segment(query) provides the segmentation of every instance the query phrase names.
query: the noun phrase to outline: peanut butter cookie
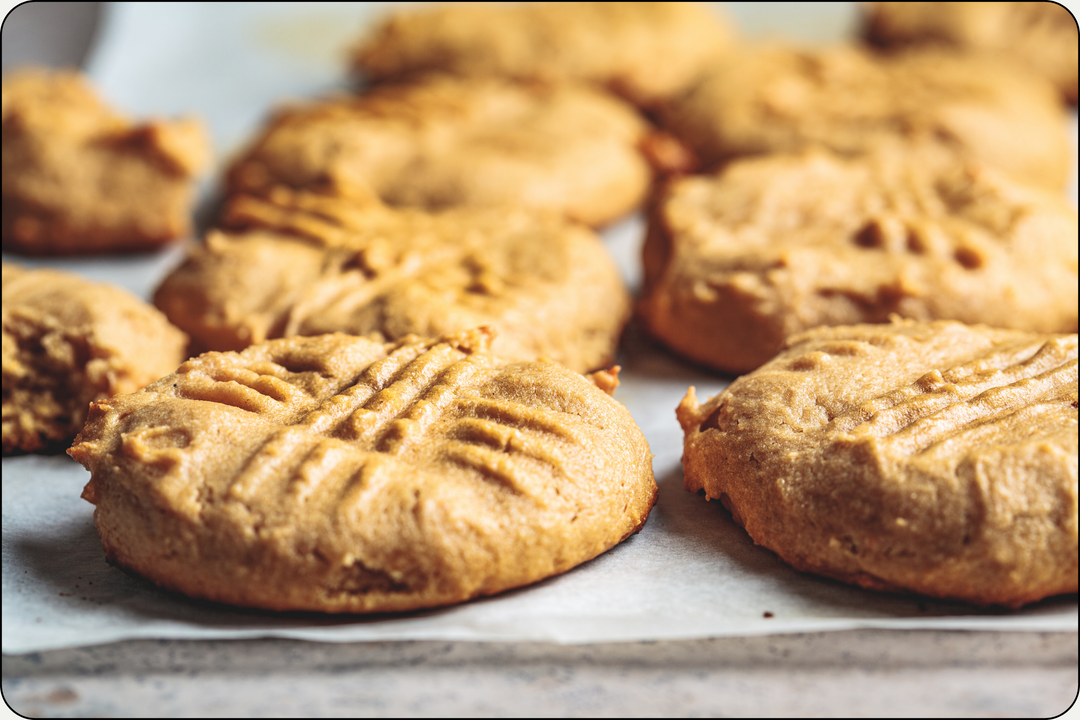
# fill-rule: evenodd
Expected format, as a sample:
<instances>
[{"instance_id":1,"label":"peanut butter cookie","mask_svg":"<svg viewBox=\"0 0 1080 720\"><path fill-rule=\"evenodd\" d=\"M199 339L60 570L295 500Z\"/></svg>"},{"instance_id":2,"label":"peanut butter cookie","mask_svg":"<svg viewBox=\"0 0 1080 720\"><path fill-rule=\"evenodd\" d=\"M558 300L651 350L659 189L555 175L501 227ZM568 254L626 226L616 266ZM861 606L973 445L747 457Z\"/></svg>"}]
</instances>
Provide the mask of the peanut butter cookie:
<instances>
[{"instance_id":1,"label":"peanut butter cookie","mask_svg":"<svg viewBox=\"0 0 1080 720\"><path fill-rule=\"evenodd\" d=\"M97 403L70 454L92 472L83 497L95 505L95 523L109 559L167 588L200 598L265 609L360 613L404 611L455 603L536 582L593 558L641 529L657 496L648 445L627 411L587 378L554 363L509 361L489 354L487 331L476 330L432 341L411 338L387 345L341 334L275 340L235 353L207 353L142 391ZM610 388L617 379L605 371L595 381Z\"/></svg>"},{"instance_id":2,"label":"peanut butter cookie","mask_svg":"<svg viewBox=\"0 0 1080 720\"><path fill-rule=\"evenodd\" d=\"M754 540L797 568L876 590L906 591L978 604L1017 607L1049 596L1077 591L1077 336L1035 334L941 321L932 323L902 321L894 324L821 328L793 337L783 353L702 405L691 390L676 411L684 432L685 487L721 501Z\"/></svg>"},{"instance_id":3,"label":"peanut butter cookie","mask_svg":"<svg viewBox=\"0 0 1080 720\"><path fill-rule=\"evenodd\" d=\"M6 262L3 266L2 353L3 421L3 454L66 449L81 428L92 401L134 391L174 370L186 356L187 338L150 305L118 287L86 281L73 274L45 269L30 270Z\"/></svg>"},{"instance_id":4,"label":"peanut butter cookie","mask_svg":"<svg viewBox=\"0 0 1080 720\"><path fill-rule=\"evenodd\" d=\"M853 45L810 50L768 44L729 54L693 88L664 107L659 114L662 125L694 150L705 167L714 167L737 156L794 151L816 144L847 155L865 152L885 140L933 142L964 157L1002 169L1020 181L1059 191L1066 186L1074 154L1064 107L1051 83L1022 67L987 57L929 47L884 56Z\"/></svg>"},{"instance_id":5,"label":"peanut butter cookie","mask_svg":"<svg viewBox=\"0 0 1080 720\"><path fill-rule=\"evenodd\" d=\"M420 72L441 71L465 76L587 81L605 86L638 104L649 105L676 93L731 44L734 34L714 3L660 2L584 2L576 3L456 3L395 11L360 42L354 52L354 65L368 80L396 80Z\"/></svg>"},{"instance_id":6,"label":"peanut butter cookie","mask_svg":"<svg viewBox=\"0 0 1080 720\"><path fill-rule=\"evenodd\" d=\"M1067 101L1076 104L1078 84L1078 41L1077 22L1068 9L1056 2L865 2L864 32L870 43L889 48L920 44L937 44L969 50L999 53L1027 65L1053 82Z\"/></svg>"},{"instance_id":7,"label":"peanut butter cookie","mask_svg":"<svg viewBox=\"0 0 1080 720\"><path fill-rule=\"evenodd\" d=\"M927 147L904 146L849 159L819 150L734 161L716 175L687 178L671 183L653 211L644 250L645 282L638 309L652 335L692 360L725 372L742 373L759 366L777 353L788 335L817 326L886 322L891 314L922 320L947 319L1041 332L1075 332L1077 327L1077 215L1058 195L1022 185L979 165L959 164Z\"/></svg>"},{"instance_id":8,"label":"peanut butter cookie","mask_svg":"<svg viewBox=\"0 0 1080 720\"><path fill-rule=\"evenodd\" d=\"M302 189L328 181L367 186L389 205L439 209L455 206L509 206L551 210L593 226L603 225L631 211L641 201L651 181L651 169L639 149L649 129L633 108L604 93L582 86L520 85L496 79L463 79L443 76L423 78L407 84L379 87L361 96L343 96L281 109L228 171L228 192L260 192L279 183Z\"/></svg>"},{"instance_id":9,"label":"peanut butter cookie","mask_svg":"<svg viewBox=\"0 0 1080 720\"><path fill-rule=\"evenodd\" d=\"M548 214L521 210L461 209L435 213L387 208L351 189L338 187L328 195L277 187L265 197L235 196L223 214L224 230L213 232L157 290L154 302L176 325L191 335L197 349L234 350L271 338L339 331L391 341L412 333L434 336L485 325L497 328L496 353L525 358L549 357L581 372L610 364L630 310L630 300L617 269L599 237L587 228Z\"/></svg>"},{"instance_id":10,"label":"peanut butter cookie","mask_svg":"<svg viewBox=\"0 0 1080 720\"><path fill-rule=\"evenodd\" d=\"M195 176L209 161L209 141L201 123L193 119L133 124L100 101L81 74L75 72L28 69L3 76L2 139L2 239L4 248L29 255L86 254L152 250L190 233Z\"/></svg>"}]
</instances>

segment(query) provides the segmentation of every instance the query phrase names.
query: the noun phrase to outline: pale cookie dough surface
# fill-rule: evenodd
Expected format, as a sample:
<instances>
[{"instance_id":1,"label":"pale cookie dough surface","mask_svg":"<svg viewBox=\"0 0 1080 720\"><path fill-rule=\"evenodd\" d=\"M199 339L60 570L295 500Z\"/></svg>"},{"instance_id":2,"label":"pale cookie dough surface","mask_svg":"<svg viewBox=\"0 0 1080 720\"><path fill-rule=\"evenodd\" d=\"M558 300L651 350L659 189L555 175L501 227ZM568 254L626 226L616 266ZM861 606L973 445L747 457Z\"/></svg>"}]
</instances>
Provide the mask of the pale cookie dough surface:
<instances>
[{"instance_id":1,"label":"pale cookie dough surface","mask_svg":"<svg viewBox=\"0 0 1080 720\"><path fill-rule=\"evenodd\" d=\"M369 80L396 80L416 72L441 71L468 76L499 76L519 79L570 80L586 81L604 85L637 104L650 105L679 91L732 43L733 32L718 10L703 3L599 2L591 3L453 3L440 6L397 10L364 36L353 53L354 66Z\"/></svg>"},{"instance_id":2,"label":"pale cookie dough surface","mask_svg":"<svg viewBox=\"0 0 1080 720\"><path fill-rule=\"evenodd\" d=\"M646 139L648 125L631 106L589 87L573 85L518 84L496 79L464 79L442 76L374 89L360 96L341 96L280 109L228 171L227 188L230 193L260 191L279 183L302 189L327 180L367 186L388 204L436 209L458 206L511 206L551 210L593 226L603 225L631 211L642 200L651 180L651 168L638 148Z\"/></svg>"},{"instance_id":3,"label":"pale cookie dough surface","mask_svg":"<svg viewBox=\"0 0 1080 720\"><path fill-rule=\"evenodd\" d=\"M92 472L83 497L95 505L95 523L109 558L163 586L200 598L266 609L341 612L403 611L454 603L533 583L589 560L641 529L657 495L649 447L627 411L587 378L553 363L515 362L490 355L484 329L430 341L413 338L387 345L340 334L272 341L237 353L207 353L141 392L98 403L70 453ZM617 384L614 375L597 373L600 385Z\"/></svg>"},{"instance_id":4,"label":"pale cookie dough surface","mask_svg":"<svg viewBox=\"0 0 1080 720\"><path fill-rule=\"evenodd\" d=\"M82 426L90 403L120 393L130 393L174 370L186 356L187 338L150 305L118 287L86 281L73 274L43 269L31 271L7 262L3 266L3 305L2 316L3 454L65 449Z\"/></svg>"},{"instance_id":5,"label":"pale cookie dough surface","mask_svg":"<svg viewBox=\"0 0 1080 720\"><path fill-rule=\"evenodd\" d=\"M339 331L391 340L413 333L434 336L489 324L499 332L493 349L500 354L533 359L547 356L577 371L595 370L613 361L621 332L630 314L630 297L602 240L589 229L546 214L520 210L464 209L433 213L385 208L372 199L348 195L329 196L278 188L265 197L236 196L223 215L227 230L214 232L160 285L154 302L176 324L192 336L197 349L234 350L271 338Z\"/></svg>"},{"instance_id":6,"label":"pale cookie dough surface","mask_svg":"<svg viewBox=\"0 0 1080 720\"><path fill-rule=\"evenodd\" d=\"M968 50L995 52L1023 63L1045 76L1057 86L1066 100L1076 104L1078 83L1078 41L1077 22L1068 9L1054 2L865 2L864 33L870 42L885 47L901 47L913 44L939 44Z\"/></svg>"},{"instance_id":7,"label":"pale cookie dough surface","mask_svg":"<svg viewBox=\"0 0 1080 720\"><path fill-rule=\"evenodd\" d=\"M883 56L859 47L840 45L817 49L802 49L774 44L750 47L731 53L695 86L662 109L659 116L663 126L693 149L706 167L714 167L737 156L795 151L816 144L847 155L865 152L883 141L934 142L958 155L1002 169L1020 181L1060 191L1068 180L1073 152L1068 134L1065 110L1050 82L1020 67L991 58L925 47Z\"/></svg>"},{"instance_id":8,"label":"pale cookie dough surface","mask_svg":"<svg viewBox=\"0 0 1080 720\"><path fill-rule=\"evenodd\" d=\"M691 390L676 411L684 432L685 488L722 501L755 542L771 550L794 567L877 590L902 590L985 605L1021 606L1048 596L1077 591L1077 336L1032 334L949 322L821 328L795 337L780 356L702 404Z\"/></svg>"},{"instance_id":9,"label":"pale cookie dough surface","mask_svg":"<svg viewBox=\"0 0 1080 720\"><path fill-rule=\"evenodd\" d=\"M669 347L699 363L725 372L744 373L772 358L790 334L817 326L886 322L891 314L922 320L949 319L1041 332L1075 332L1077 327L1077 218L1075 210L1051 193L1020 185L986 168L952 163L932 152L906 147L851 159L820 151L739 160L715 175L686 178L673 183L655 205L644 249L645 284L637 309L651 333Z\"/></svg>"},{"instance_id":10,"label":"pale cookie dough surface","mask_svg":"<svg viewBox=\"0 0 1080 720\"><path fill-rule=\"evenodd\" d=\"M4 248L30 255L85 254L152 250L190 233L196 175L208 164L210 149L207 134L199 120L154 120L136 125L106 106L96 95L82 75L74 71L26 69L3 76L3 141L2 239Z\"/></svg>"}]
</instances>

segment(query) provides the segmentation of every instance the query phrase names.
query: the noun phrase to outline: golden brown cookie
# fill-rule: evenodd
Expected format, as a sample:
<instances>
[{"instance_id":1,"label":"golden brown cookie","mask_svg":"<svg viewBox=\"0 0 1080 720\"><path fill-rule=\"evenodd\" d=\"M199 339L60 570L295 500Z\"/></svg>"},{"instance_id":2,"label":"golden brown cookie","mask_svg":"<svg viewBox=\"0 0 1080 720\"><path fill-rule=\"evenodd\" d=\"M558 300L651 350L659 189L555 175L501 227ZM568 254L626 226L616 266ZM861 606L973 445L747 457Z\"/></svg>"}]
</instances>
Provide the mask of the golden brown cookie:
<instances>
[{"instance_id":1,"label":"golden brown cookie","mask_svg":"<svg viewBox=\"0 0 1080 720\"><path fill-rule=\"evenodd\" d=\"M183 364L175 373L140 392L97 403L70 454L92 472L82 496L95 505L95 522L109 558L163 586L200 598L266 609L338 612L404 611L459 602L533 583L589 560L640 530L656 497L649 447L627 411L588 379L554 363L510 361L490 354L485 329L437 340L407 339L387 345L341 334L276 340L235 353L209 353ZM600 382L610 385L615 377L606 372Z\"/></svg>"},{"instance_id":2,"label":"golden brown cookie","mask_svg":"<svg viewBox=\"0 0 1080 720\"><path fill-rule=\"evenodd\" d=\"M864 33L870 42L883 47L902 47L914 44L937 44L969 50L999 53L1027 65L1053 82L1067 101L1076 103L1078 83L1078 44L1077 21L1067 8L1054 2L865 2Z\"/></svg>"},{"instance_id":3,"label":"golden brown cookie","mask_svg":"<svg viewBox=\"0 0 1080 720\"><path fill-rule=\"evenodd\" d=\"M733 33L715 4L676 2L586 2L578 3L454 3L395 11L363 38L353 52L354 67L371 81L397 80L415 73L437 71L476 77L504 77L522 80L583 81L604 85L637 104L650 105L679 91L731 44Z\"/></svg>"},{"instance_id":4,"label":"golden brown cookie","mask_svg":"<svg viewBox=\"0 0 1080 720\"><path fill-rule=\"evenodd\" d=\"M518 85L499 80L471 80L434 76L408 84L378 88L362 96L345 96L282 109L228 171L228 192L260 192L279 183L302 189L328 180L366 186L391 205L440 209L455 206L503 205L551 210L596 227L628 213L641 201L651 180L651 170L638 148L649 127L629 105L583 86Z\"/></svg>"},{"instance_id":5,"label":"golden brown cookie","mask_svg":"<svg viewBox=\"0 0 1080 720\"><path fill-rule=\"evenodd\" d=\"M788 335L817 326L887 321L891 313L922 320L951 319L1040 332L1075 332L1077 327L1077 214L1055 194L1018 184L986 168L955 163L930 149L902 146L851 159L816 150L734 161L716 175L687 178L671 183L654 208L644 249L645 280L638 310L650 332L674 350L695 361L725 372L742 373L757 367L777 353Z\"/></svg>"},{"instance_id":6,"label":"golden brown cookie","mask_svg":"<svg viewBox=\"0 0 1080 720\"><path fill-rule=\"evenodd\" d=\"M86 281L73 274L45 269L29 270L6 262L3 267L2 351L3 421L3 454L65 449L82 426L90 403L120 393L130 393L173 371L185 357L187 338L151 306L118 287Z\"/></svg>"},{"instance_id":7,"label":"golden brown cookie","mask_svg":"<svg viewBox=\"0 0 1080 720\"><path fill-rule=\"evenodd\" d=\"M79 72L29 69L4 75L2 111L3 141L2 239L4 248L30 255L85 254L151 250L190 233L195 176L209 161L209 141L201 124L193 119L133 124L101 102Z\"/></svg>"},{"instance_id":8,"label":"golden brown cookie","mask_svg":"<svg viewBox=\"0 0 1080 720\"><path fill-rule=\"evenodd\" d=\"M730 54L687 93L668 104L659 114L662 125L694 150L706 167L714 167L736 156L794 151L817 144L844 154L862 153L887 140L934 142L965 157L1002 169L1021 181L1060 191L1066 186L1074 153L1069 136L1065 111L1052 84L1021 67L990 58L932 48L921 48L884 56L852 45L810 50L770 44Z\"/></svg>"},{"instance_id":9,"label":"golden brown cookie","mask_svg":"<svg viewBox=\"0 0 1080 720\"><path fill-rule=\"evenodd\" d=\"M499 332L494 348L499 354L527 358L549 357L581 372L609 365L630 312L630 300L617 269L599 237L587 228L544 213L497 209L462 209L433 214L417 210L394 210L356 195L327 195L277 188L266 197L236 196L222 216L227 230L211 232L184 264L167 277L155 295L155 303L178 326L190 334L198 349L235 350L271 338L339 331L391 341L413 333L434 336L489 324Z\"/></svg>"},{"instance_id":10,"label":"golden brown cookie","mask_svg":"<svg viewBox=\"0 0 1080 720\"><path fill-rule=\"evenodd\" d=\"M895 324L821 328L793 337L788 348L764 367L735 381L726 391L700 405L691 389L676 411L684 433L685 488L721 501L754 540L797 568L876 590L902 590L985 605L1020 606L1049 596L1077 591L1077 336L1036 334L955 323L902 321Z\"/></svg>"}]
</instances>

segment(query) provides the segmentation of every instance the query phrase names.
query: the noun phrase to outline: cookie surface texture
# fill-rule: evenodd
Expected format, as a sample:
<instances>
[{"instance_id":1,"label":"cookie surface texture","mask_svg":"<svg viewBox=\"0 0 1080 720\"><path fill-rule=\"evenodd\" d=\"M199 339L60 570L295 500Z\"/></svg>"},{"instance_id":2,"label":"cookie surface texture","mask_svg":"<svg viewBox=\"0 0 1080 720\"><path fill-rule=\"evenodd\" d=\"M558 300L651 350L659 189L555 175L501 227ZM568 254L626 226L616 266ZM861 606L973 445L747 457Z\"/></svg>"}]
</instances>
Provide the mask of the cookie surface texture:
<instances>
[{"instance_id":1,"label":"cookie surface texture","mask_svg":"<svg viewBox=\"0 0 1080 720\"><path fill-rule=\"evenodd\" d=\"M190 233L196 176L209 161L209 140L201 123L195 119L133 123L106 106L95 94L82 75L72 71L50 71L30 69L3 76L3 204L2 238L4 248L29 255L86 254L152 250Z\"/></svg>"},{"instance_id":2,"label":"cookie surface texture","mask_svg":"<svg viewBox=\"0 0 1080 720\"><path fill-rule=\"evenodd\" d=\"M684 433L685 488L722 501L757 544L770 548L793 567L877 590L902 590L985 605L1018 606L1077 589L1077 335L1049 336L943 322L919 323L907 321L890 326L873 325L824 328L797 336L786 351L758 371L738 379L724 392L700 405L691 389L677 411Z\"/></svg>"},{"instance_id":3,"label":"cookie surface texture","mask_svg":"<svg viewBox=\"0 0 1080 720\"><path fill-rule=\"evenodd\" d=\"M510 206L550 210L596 227L628 213L641 201L651 180L651 168L637 148L649 127L633 108L615 98L583 86L520 85L500 80L470 80L442 76L424 78L405 84L376 88L360 96L342 96L281 109L228 171L228 192L261 192L278 183L302 189L328 181L369 187L389 205L439 209L455 206Z\"/></svg>"},{"instance_id":4,"label":"cookie surface texture","mask_svg":"<svg viewBox=\"0 0 1080 720\"><path fill-rule=\"evenodd\" d=\"M919 44L938 44L975 51L996 52L1021 62L1044 75L1057 86L1066 100L1076 104L1078 83L1078 43L1077 22L1067 8L1055 2L873 2L864 4L864 33L870 42L888 48Z\"/></svg>"},{"instance_id":5,"label":"cookie surface texture","mask_svg":"<svg viewBox=\"0 0 1080 720\"><path fill-rule=\"evenodd\" d=\"M656 495L648 445L627 411L589 380L554 363L513 362L490 355L483 329L435 341L411 339L390 346L340 334L272 341L237 353L209 353L185 363L173 374L139 392L99 403L70 454L92 472L83 497L96 505L95 522L109 558L161 585L195 597L265 609L361 613L411 610L454 603L528 584L565 571L605 551L642 528Z\"/></svg>"},{"instance_id":6,"label":"cookie surface texture","mask_svg":"<svg viewBox=\"0 0 1080 720\"><path fill-rule=\"evenodd\" d=\"M1065 109L1051 83L1022 67L990 58L934 48L918 48L884 56L853 45L809 50L774 44L751 47L729 54L693 88L664 107L659 114L662 125L696 152L705 167L714 167L736 156L795 151L815 144L846 155L864 152L884 141L932 142L959 155L1003 170L1020 181L1060 192L1066 185L1071 167L1072 148Z\"/></svg>"},{"instance_id":7,"label":"cookie surface texture","mask_svg":"<svg viewBox=\"0 0 1080 720\"><path fill-rule=\"evenodd\" d=\"M466 76L496 76L527 80L577 80L602 84L637 104L650 105L679 91L733 41L728 21L705 3L601 2L577 3L454 4L398 11L383 21L356 48L353 58L355 67L367 78L375 81L394 80L419 72L443 71Z\"/></svg>"},{"instance_id":8,"label":"cookie surface texture","mask_svg":"<svg viewBox=\"0 0 1080 720\"><path fill-rule=\"evenodd\" d=\"M174 370L186 356L187 336L171 325L158 310L122 289L81 279L77 275L45 269L29 270L14 264L3 264L2 357L3 410L3 454L66 449L84 423L90 402L121 393L130 393Z\"/></svg>"},{"instance_id":9,"label":"cookie surface texture","mask_svg":"<svg viewBox=\"0 0 1080 720\"><path fill-rule=\"evenodd\" d=\"M587 228L547 214L519 211L461 209L432 214L416 210L394 210L350 196L329 196L278 188L267 198L237 196L223 215L231 230L213 233L156 291L155 302L175 324L193 336L197 350L237 350L269 338L319 334L336 331L391 340L413 333L432 337L489 324L499 332L493 350L499 354L532 359L548 357L579 371L599 369L613 359L622 329L630 313L630 300L618 271L600 238Z\"/></svg>"},{"instance_id":10,"label":"cookie surface texture","mask_svg":"<svg viewBox=\"0 0 1080 720\"><path fill-rule=\"evenodd\" d=\"M650 332L670 348L695 361L721 371L739 373L756 368L777 353L788 335L818 326L887 322L891 314L921 320L950 319L1039 332L1075 332L1077 327L1077 218L1075 210L1053 193L1021 185L982 166L953 163L948 156L906 148L847 158L819 150L734 161L719 173L674 181L654 207L644 249L645 282L638 310Z\"/></svg>"}]
</instances>

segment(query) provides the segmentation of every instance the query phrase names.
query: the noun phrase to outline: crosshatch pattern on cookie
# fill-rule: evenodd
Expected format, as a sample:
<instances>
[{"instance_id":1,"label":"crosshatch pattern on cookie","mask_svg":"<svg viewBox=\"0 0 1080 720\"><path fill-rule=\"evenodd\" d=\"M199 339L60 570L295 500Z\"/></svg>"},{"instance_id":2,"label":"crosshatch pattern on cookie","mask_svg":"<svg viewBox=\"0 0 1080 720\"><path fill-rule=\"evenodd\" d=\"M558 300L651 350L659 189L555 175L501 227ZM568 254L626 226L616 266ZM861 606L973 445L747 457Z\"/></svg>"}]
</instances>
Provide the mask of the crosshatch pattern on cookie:
<instances>
[{"instance_id":1,"label":"crosshatch pattern on cookie","mask_svg":"<svg viewBox=\"0 0 1080 720\"><path fill-rule=\"evenodd\" d=\"M214 232L157 290L154 303L195 339L198 349L237 350L270 338L338 331L393 340L411 333L433 336L483 325L493 326L499 332L492 349L499 354L530 358L549 357L579 371L595 370L612 362L620 333L630 313L630 300L617 269L600 238L591 231L548 214L525 211L457 210L434 214L388 208L359 193L335 197L277 187L265 197L237 196L222 214L226 230Z\"/></svg>"},{"instance_id":2,"label":"crosshatch pattern on cookie","mask_svg":"<svg viewBox=\"0 0 1080 720\"><path fill-rule=\"evenodd\" d=\"M92 469L84 497L96 505L95 520L109 557L162 585L198 597L266 608L362 612L403 610L445 604L524 585L564 571L603 552L640 529L656 496L648 446L626 411L588 380L552 363L515 363L489 355L487 331L473 331L439 342L408 339L393 347L340 335L275 341L237 354L206 354L139 394L97 404L71 455Z\"/></svg>"},{"instance_id":3,"label":"crosshatch pattern on cookie","mask_svg":"<svg viewBox=\"0 0 1080 720\"><path fill-rule=\"evenodd\" d=\"M795 567L878 590L907 590L986 605L1018 606L1077 588L1077 337L1041 335L948 323L897 321L892 325L822 328L792 338L790 350L701 405L690 392L678 411L685 434L686 487L722 500L755 541L771 549Z\"/></svg>"}]
</instances>

